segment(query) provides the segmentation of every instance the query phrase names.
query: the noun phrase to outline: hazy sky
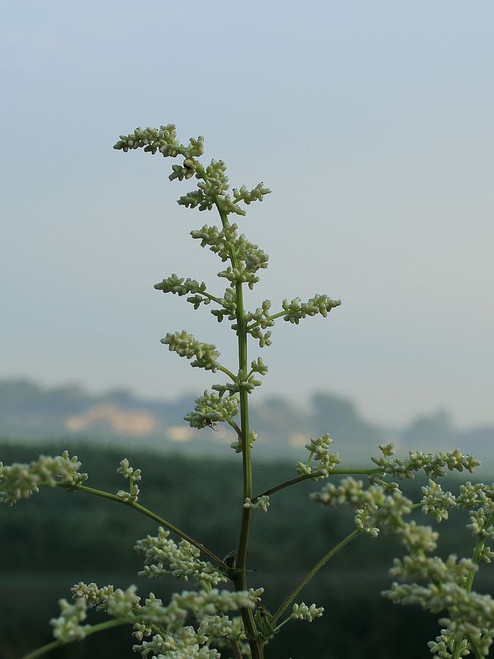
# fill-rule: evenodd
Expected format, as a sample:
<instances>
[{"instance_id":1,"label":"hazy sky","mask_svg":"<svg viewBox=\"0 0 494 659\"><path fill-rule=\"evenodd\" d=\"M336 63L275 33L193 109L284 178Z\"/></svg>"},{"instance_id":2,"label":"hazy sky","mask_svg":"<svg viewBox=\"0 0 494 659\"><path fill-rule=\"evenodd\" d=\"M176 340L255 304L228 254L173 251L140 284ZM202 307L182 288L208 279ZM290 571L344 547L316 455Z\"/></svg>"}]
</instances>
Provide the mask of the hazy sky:
<instances>
[{"instance_id":1,"label":"hazy sky","mask_svg":"<svg viewBox=\"0 0 494 659\"><path fill-rule=\"evenodd\" d=\"M275 329L273 346L262 353L271 370L259 395L281 394L301 402L317 389L352 397L370 420L405 423L413 414L446 406L459 424L494 422L494 240L493 217L494 128L494 4L490 1L420 0L413 2L304 0L230 1L104 0L10 0L0 8L2 117L0 260L1 357L0 377L29 376L51 385L78 382L96 391L123 385L140 394L171 398L185 391L203 390L214 380L171 353L158 342L167 331L187 329L204 341L216 343L231 364L230 333L207 314L193 313L183 300L154 291L153 284L172 273L206 280L220 293L223 280L214 279L220 262L188 237L189 231L217 218L177 206L175 200L192 186L167 181L171 161L136 152L125 154L111 149L118 136L137 127L176 123L181 140L204 134L208 157L226 160L232 186L266 184L274 192L239 220L242 230L270 254L270 266L249 304L270 297L275 306L283 299L325 292L344 301L327 319L308 319L298 327L284 323Z\"/></svg>"}]
</instances>

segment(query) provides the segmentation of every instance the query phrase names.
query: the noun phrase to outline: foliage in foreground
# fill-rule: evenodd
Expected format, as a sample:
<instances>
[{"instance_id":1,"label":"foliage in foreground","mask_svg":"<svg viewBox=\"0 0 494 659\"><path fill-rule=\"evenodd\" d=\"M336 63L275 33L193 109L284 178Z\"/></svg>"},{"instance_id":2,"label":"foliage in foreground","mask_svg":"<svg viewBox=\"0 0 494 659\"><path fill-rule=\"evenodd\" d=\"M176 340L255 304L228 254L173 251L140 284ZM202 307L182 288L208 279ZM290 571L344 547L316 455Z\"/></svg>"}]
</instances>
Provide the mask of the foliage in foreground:
<instances>
[{"instance_id":1,"label":"foliage in foreground","mask_svg":"<svg viewBox=\"0 0 494 659\"><path fill-rule=\"evenodd\" d=\"M196 367L221 374L222 379L196 400L195 407L185 418L192 427L200 429L226 423L234 432L233 450L240 455L242 467L242 496L231 504L239 514L238 540L225 557L139 502L140 471L123 458L118 469L127 486L114 493L88 486L80 461L66 451L57 456L43 456L28 464L0 465L0 494L2 502L12 505L45 487L85 493L124 505L156 522L156 532L136 542L135 549L143 559L141 575L156 580L170 575L194 584L194 588L174 593L165 601L153 592L141 599L134 584L124 589L81 582L72 586L72 601L60 600L60 616L52 620L55 641L25 656L31 659L69 642L78 641L112 626L131 625L134 639L133 651L145 657L214 659L223 656L263 658L270 640L290 621L311 621L323 615L322 607L298 600L303 589L335 555L362 534L375 539L384 534L396 535L405 550L401 558L396 558L390 571L393 581L384 595L397 604L415 604L440 615L441 633L428 644L433 657L487 656L494 636L494 603L491 597L473 591L474 579L482 563L490 563L494 555L490 547L494 517L494 487L482 484L463 483L455 493L444 490L439 481L449 471L472 471L479 463L457 451L426 454L416 450L403 459L396 456L392 445L381 446L371 468L343 467L328 435L307 439L305 458L297 463L293 477L258 492L254 490L252 453L257 437L249 422L249 398L269 370L259 355L251 361L248 355L249 343L257 342L260 349L270 345L272 329L279 319L296 325L307 317L326 315L341 303L324 294L316 294L307 301L285 299L274 311L270 300L264 300L254 311L245 309L244 293L259 281L259 271L267 267L268 256L240 232L230 217L246 215L244 207L270 193L261 183L250 191L243 186L230 192L224 162L220 160L203 167L199 159L203 152L203 138L191 139L187 146L177 141L174 125L153 129L136 129L133 134L121 137L114 148L125 151L141 148L150 153L181 159L179 164L172 164L171 180L197 179L197 188L179 198L179 204L202 211L215 209L219 216L219 226L206 225L190 234L227 264L217 275L227 283L223 293L212 293L205 283L173 274L154 286L157 290L182 296L196 309L208 306L219 322L229 321L237 342L237 365L225 365L215 345L199 341L186 330L167 333L161 342ZM307 480L323 482L319 491L312 494L312 500L326 507L347 506L353 510L354 529L334 543L273 610L266 607L263 587L253 585L248 561L249 541L253 514L269 513L271 496ZM438 532L414 519L418 510L442 524L455 509L469 512L469 529L475 539L472 555L463 559L452 554L443 559L436 555ZM399 484L421 473L429 479L417 501L406 496ZM109 619L97 624L85 623L90 609L104 611Z\"/></svg>"}]
</instances>

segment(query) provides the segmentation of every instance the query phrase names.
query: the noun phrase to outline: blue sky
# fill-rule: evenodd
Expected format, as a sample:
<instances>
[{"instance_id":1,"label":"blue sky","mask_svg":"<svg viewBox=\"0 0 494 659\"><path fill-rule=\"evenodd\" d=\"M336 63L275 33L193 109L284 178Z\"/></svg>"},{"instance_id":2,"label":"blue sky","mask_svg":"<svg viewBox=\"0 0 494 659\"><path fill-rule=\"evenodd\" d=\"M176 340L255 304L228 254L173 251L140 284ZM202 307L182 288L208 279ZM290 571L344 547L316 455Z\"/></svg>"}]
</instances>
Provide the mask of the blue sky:
<instances>
[{"instance_id":1,"label":"blue sky","mask_svg":"<svg viewBox=\"0 0 494 659\"><path fill-rule=\"evenodd\" d=\"M253 186L261 179L274 193L252 207L240 228L270 254L270 268L248 302L325 293L344 301L327 319L310 319L297 328L283 324L275 329L273 346L262 355L271 368L259 395L282 394L302 403L316 389L353 397L369 419L402 424L416 413L447 407L459 425L493 422L494 294L493 168L494 164L494 5L490 2L420 1L412 3L308 1L239 2L97 1L28 1L3 3L0 24L2 120L0 259L3 352L0 362L0 377L30 376L50 385L76 381L96 391L121 385L148 396L169 397L206 388L212 380L159 345L166 331L186 329L219 346L227 362L233 359L226 327L153 290L153 284L172 273L206 280L221 291L215 259L187 236L190 230L216 218L179 208L174 201L188 188L166 181L171 162L136 152L125 155L111 149L118 136L140 126L176 123L181 139L204 134L207 158L225 159L233 186Z\"/></svg>"}]
</instances>

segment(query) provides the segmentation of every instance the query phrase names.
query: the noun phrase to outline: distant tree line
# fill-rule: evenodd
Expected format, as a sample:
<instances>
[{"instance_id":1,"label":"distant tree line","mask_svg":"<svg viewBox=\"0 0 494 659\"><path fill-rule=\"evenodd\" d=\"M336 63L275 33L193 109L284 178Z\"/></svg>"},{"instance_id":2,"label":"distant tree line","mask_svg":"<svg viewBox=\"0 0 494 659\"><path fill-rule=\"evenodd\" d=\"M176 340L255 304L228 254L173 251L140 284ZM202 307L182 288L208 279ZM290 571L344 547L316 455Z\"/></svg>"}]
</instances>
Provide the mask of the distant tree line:
<instances>
[{"instance_id":1,"label":"distant tree line","mask_svg":"<svg viewBox=\"0 0 494 659\"><path fill-rule=\"evenodd\" d=\"M418 449L426 451L458 448L488 462L494 460L494 426L478 427L459 431L455 427L450 414L442 409L415 417L405 428L386 428L365 420L353 402L346 398L325 392L313 393L306 405L297 405L285 398L268 398L258 401L252 411L252 424L259 436L257 451L264 458L292 457L297 455L308 437L316 437L328 432L335 440L335 446L347 461L361 456L364 449L367 455L375 454L378 444L393 441L403 449ZM180 450L186 454L194 454L199 451L223 453L228 440L219 433L211 432L206 440L203 433L198 442L185 442L177 448L177 444L169 434L169 428L188 427L182 417L193 408L194 394L185 395L173 400L150 400L137 397L126 389L117 389L100 394L92 394L79 385L69 385L50 388L26 379L0 379L0 436L22 439L37 439L51 437L105 440L128 439L124 432L102 423L89 426L78 432L71 430L67 420L99 405L110 405L124 413L141 410L150 415L156 422L154 431L139 439L141 445L168 450Z\"/></svg>"}]
</instances>

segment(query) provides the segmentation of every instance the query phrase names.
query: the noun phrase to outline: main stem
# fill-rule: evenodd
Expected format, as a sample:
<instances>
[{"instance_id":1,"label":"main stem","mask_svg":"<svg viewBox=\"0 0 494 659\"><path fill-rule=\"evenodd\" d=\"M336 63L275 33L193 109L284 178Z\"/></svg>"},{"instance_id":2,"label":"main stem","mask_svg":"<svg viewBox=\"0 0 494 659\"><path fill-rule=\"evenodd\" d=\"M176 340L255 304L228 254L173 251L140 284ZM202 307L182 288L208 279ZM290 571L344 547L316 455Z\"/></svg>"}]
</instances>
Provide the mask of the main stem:
<instances>
[{"instance_id":1,"label":"main stem","mask_svg":"<svg viewBox=\"0 0 494 659\"><path fill-rule=\"evenodd\" d=\"M240 398L240 408L242 455L243 501L247 498L252 499L253 491L251 448L249 438L249 421L248 394L244 389L239 392ZM237 301L237 322L239 370L247 373L247 336L245 326L245 315L243 305L243 292L241 283L236 283ZM242 571L245 579L246 562L251 513L251 508L243 508L242 521L238 550L237 565Z\"/></svg>"},{"instance_id":2,"label":"main stem","mask_svg":"<svg viewBox=\"0 0 494 659\"><path fill-rule=\"evenodd\" d=\"M243 501L247 498L252 499L253 486L252 471L251 448L249 438L249 423L248 394L244 389L239 392L240 398L240 408L242 456ZM252 508L243 508L237 554L237 571L234 582L236 590L247 590L247 581L246 577L247 565L247 556ZM236 283L237 309L237 323L239 370L247 373L247 338L243 298L242 283ZM258 640L258 634L252 610L244 607L241 612L253 659L264 659L264 644Z\"/></svg>"},{"instance_id":3,"label":"main stem","mask_svg":"<svg viewBox=\"0 0 494 659\"><path fill-rule=\"evenodd\" d=\"M248 392L241 387L239 392L240 404L240 426L241 434L239 438L242 448L242 465L243 503L247 498L252 499L253 487L251 449L249 437L249 409ZM236 573L234 579L235 590L247 590L247 556L252 508L242 508L241 526L237 552ZM237 281L235 285L236 301L236 317L239 373L247 374L248 355L247 336L247 327L243 296L243 282ZM241 612L245 630L249 643L253 659L264 659L264 643L260 640L253 613L251 609L243 608ZM238 265L237 257L233 245L230 245L230 259L232 267L235 271ZM229 225L227 214L217 205L224 230Z\"/></svg>"}]
</instances>

